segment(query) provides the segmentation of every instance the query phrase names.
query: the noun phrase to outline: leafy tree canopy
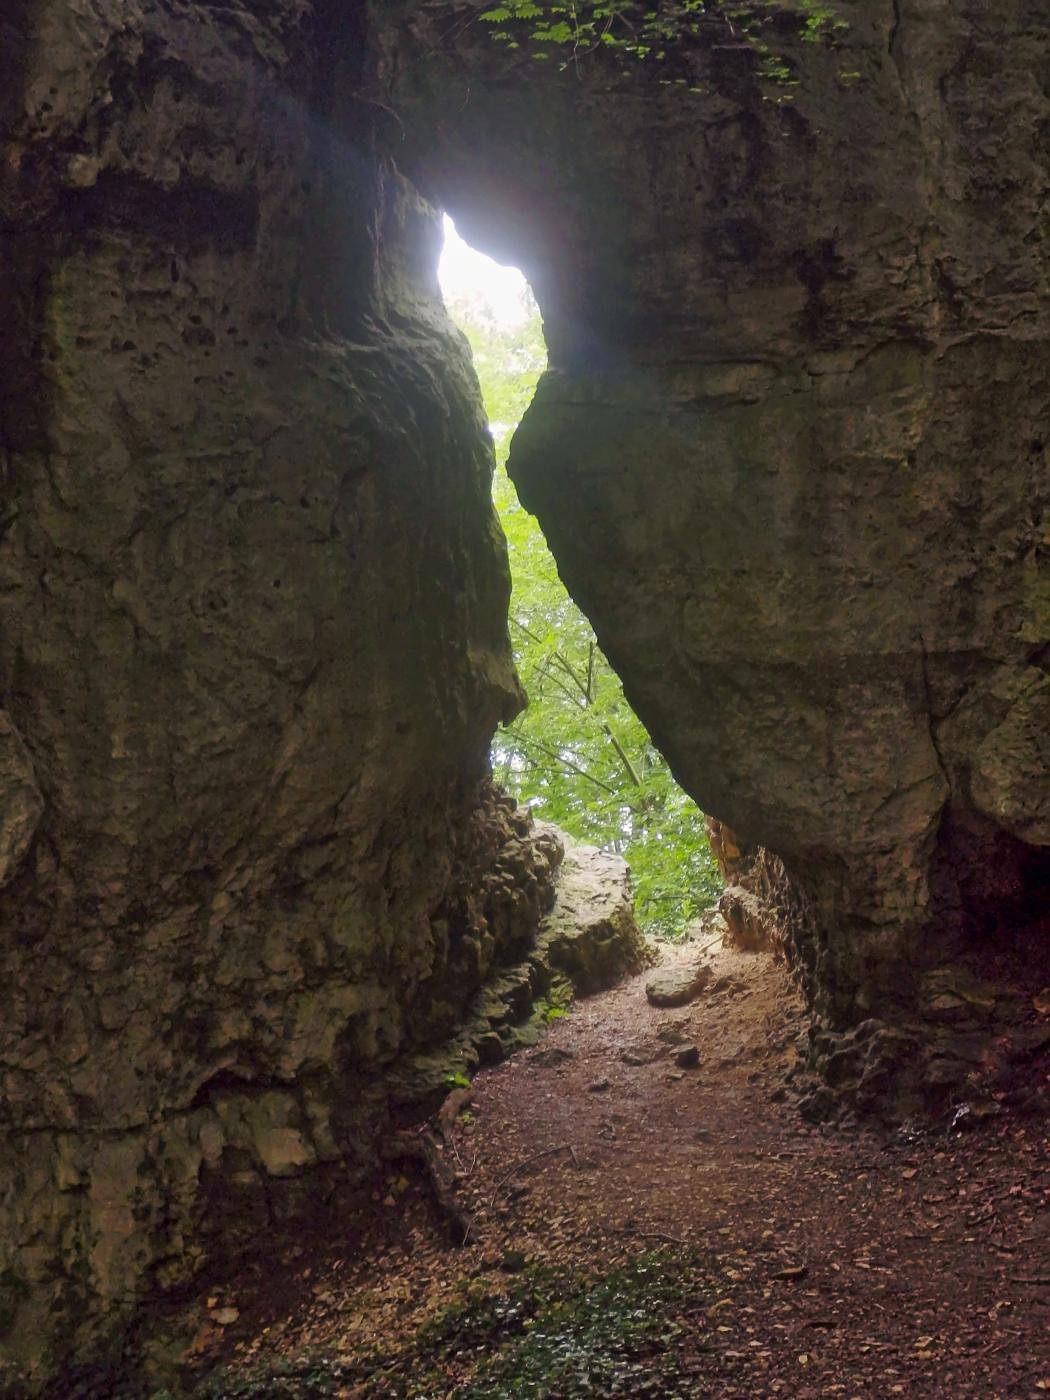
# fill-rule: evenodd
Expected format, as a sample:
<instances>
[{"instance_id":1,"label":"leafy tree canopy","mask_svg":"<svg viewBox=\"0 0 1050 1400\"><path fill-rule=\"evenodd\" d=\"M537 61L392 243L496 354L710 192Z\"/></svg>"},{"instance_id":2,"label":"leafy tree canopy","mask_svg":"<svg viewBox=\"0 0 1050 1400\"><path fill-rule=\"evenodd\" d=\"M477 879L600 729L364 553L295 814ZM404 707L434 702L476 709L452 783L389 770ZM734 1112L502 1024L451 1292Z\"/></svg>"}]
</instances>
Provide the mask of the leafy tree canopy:
<instances>
[{"instance_id":1,"label":"leafy tree canopy","mask_svg":"<svg viewBox=\"0 0 1050 1400\"><path fill-rule=\"evenodd\" d=\"M449 310L470 341L496 446L495 502L508 540L513 579L510 625L516 664L531 701L526 712L496 737L492 761L497 779L520 800L579 839L623 854L631 867L640 922L652 933L675 937L716 896L721 884L706 838L702 813L681 789L624 696L620 681L600 650L590 625L566 592L536 520L520 504L505 469L511 435L532 398L546 359L539 314L532 302L528 319L515 328L499 324L476 306L460 301Z\"/></svg>"}]
</instances>

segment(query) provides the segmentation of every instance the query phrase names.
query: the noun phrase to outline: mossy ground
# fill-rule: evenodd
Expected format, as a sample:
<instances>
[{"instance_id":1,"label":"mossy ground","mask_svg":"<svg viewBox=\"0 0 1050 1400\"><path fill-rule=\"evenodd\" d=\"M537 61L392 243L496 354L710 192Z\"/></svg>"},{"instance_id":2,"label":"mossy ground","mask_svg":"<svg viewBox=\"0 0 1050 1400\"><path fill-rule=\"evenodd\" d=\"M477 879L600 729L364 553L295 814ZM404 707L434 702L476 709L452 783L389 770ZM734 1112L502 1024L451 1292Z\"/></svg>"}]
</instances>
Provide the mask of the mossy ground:
<instances>
[{"instance_id":1,"label":"mossy ground","mask_svg":"<svg viewBox=\"0 0 1050 1400\"><path fill-rule=\"evenodd\" d=\"M647 1252L604 1274L569 1266L533 1265L509 1279L464 1279L459 1297L412 1335L396 1341L387 1356L344 1361L316 1352L235 1376L216 1375L199 1392L203 1400L311 1400L315 1397L371 1394L415 1400L442 1400L452 1392L460 1400L502 1400L506 1396L540 1397L657 1396L667 1400L688 1396L688 1370L682 1356L689 1305L703 1296L700 1261L686 1251Z\"/></svg>"}]
</instances>

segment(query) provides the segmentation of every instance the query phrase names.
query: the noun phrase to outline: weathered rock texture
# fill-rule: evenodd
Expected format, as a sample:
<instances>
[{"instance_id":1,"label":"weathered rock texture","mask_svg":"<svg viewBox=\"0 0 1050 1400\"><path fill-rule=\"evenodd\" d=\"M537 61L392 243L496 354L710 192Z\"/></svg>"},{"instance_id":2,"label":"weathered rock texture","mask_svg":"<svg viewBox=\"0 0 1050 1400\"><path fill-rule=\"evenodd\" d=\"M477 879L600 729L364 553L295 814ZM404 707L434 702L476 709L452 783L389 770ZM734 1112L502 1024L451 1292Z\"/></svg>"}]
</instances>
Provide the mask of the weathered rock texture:
<instances>
[{"instance_id":1,"label":"weathered rock texture","mask_svg":"<svg viewBox=\"0 0 1050 1400\"><path fill-rule=\"evenodd\" d=\"M973 953L1028 965L1047 950L1050 674L1050 502L1045 207L1048 108L1039 77L1049 35L1045 5L1029 0L987 6L968 0L882 0L843 8L851 26L840 51L799 43L789 17L773 36L802 78L789 103L755 82L753 57L719 26L667 70L702 87L699 96L605 69L585 54L561 71L485 41L483 25L450 24L447 4L395 5L379 75L409 134L407 166L477 245L522 264L541 303L552 363L512 449L511 472L636 706L685 787L748 844L778 853L785 938L824 1026L925 1018L922 971Z\"/></svg>"},{"instance_id":2,"label":"weathered rock texture","mask_svg":"<svg viewBox=\"0 0 1050 1400\"><path fill-rule=\"evenodd\" d=\"M530 916L527 934L516 945L521 960L509 962L509 948L498 971L479 991L455 1033L443 1045L404 1059L389 1081L394 1111L414 1119L432 1113L447 1095L449 1084L524 1047L534 1045L547 1027L551 1013L561 1014L574 995L588 995L609 987L646 965L650 952L636 923L629 871L623 858L574 841L551 824L538 824L523 848L534 865L538 852L556 876L549 907L537 924ZM513 847L500 859L498 871L485 882L492 889L504 885L517 907L521 901L522 874L514 869Z\"/></svg>"},{"instance_id":3,"label":"weathered rock texture","mask_svg":"<svg viewBox=\"0 0 1050 1400\"><path fill-rule=\"evenodd\" d=\"M482 786L492 728L521 702L506 640L507 566L490 499L491 458L467 354L436 297L437 218L375 146L388 115L354 98L364 36L361 4L168 4L145 0L25 0L0 15L0 289L7 317L0 361L0 593L0 1383L97 1353L147 1288L179 1285L214 1244L290 1211L316 1207L336 1182L359 1179L383 1104L382 1067L447 1035L491 968L519 951L549 902L551 866L520 818Z\"/></svg>"},{"instance_id":4,"label":"weathered rock texture","mask_svg":"<svg viewBox=\"0 0 1050 1400\"><path fill-rule=\"evenodd\" d=\"M1047 17L1041 0L889 0L851 7L848 53L805 49L796 104L763 101L745 52L704 41L691 58L705 93L685 96L650 81L499 55L461 6L352 0L13 0L0 15L0 296L8 313L0 362L0 974L0 1342L3 1367L43 1373L99 1350L149 1286L173 1287L191 1275L216 1231L302 1209L360 1168L384 1099L383 1070L444 1038L549 900L551 856L482 784L492 726L520 703L505 636L507 569L487 493L491 458L465 353L436 301L437 223L404 174L458 215L468 236L526 266L544 308L553 365L519 440L512 469L638 708L689 789L749 844L773 849L787 941L825 1028L870 1047L900 1019L968 1031L988 998L937 970L969 946L1020 953L1047 889L1047 367L1040 203L1048 119L1038 84ZM865 1048L846 1068L879 1083ZM842 1037L814 1041L829 1067Z\"/></svg>"}]
</instances>

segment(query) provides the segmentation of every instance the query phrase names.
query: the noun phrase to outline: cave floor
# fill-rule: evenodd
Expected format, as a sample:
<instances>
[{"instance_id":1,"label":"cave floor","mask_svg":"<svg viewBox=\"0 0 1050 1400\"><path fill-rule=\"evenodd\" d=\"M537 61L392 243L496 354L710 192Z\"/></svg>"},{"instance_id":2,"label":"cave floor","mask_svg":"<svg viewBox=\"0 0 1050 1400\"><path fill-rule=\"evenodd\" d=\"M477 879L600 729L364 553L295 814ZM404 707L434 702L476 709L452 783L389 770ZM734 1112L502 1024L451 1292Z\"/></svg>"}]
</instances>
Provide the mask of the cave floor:
<instances>
[{"instance_id":1,"label":"cave floor","mask_svg":"<svg viewBox=\"0 0 1050 1400\"><path fill-rule=\"evenodd\" d=\"M480 1073L445 1149L477 1224L465 1248L450 1247L424 1181L393 1174L378 1184L371 1213L346 1233L277 1244L271 1256L204 1300L195 1356L212 1376L197 1393L210 1396L428 1397L623 1395L747 1397L1033 1397L1050 1392L1050 1157L1045 1120L998 1118L971 1127L875 1132L807 1125L785 1091L785 1076L795 1076L803 1018L782 971L763 955L712 953L715 989L681 1010L657 1010L644 997L645 975L576 1005L537 1048ZM587 1377L587 1357L576 1357L575 1381L483 1380L496 1352L505 1358L527 1330L551 1331L536 1315L522 1322L521 1299L529 1287L555 1292L571 1276L576 1293L641 1259L644 1269L675 1271L676 1284L659 1294L663 1331L635 1323L633 1361ZM699 1065L680 1069L674 1056L695 1044ZM696 956L687 948L666 950L665 963Z\"/></svg>"}]
</instances>

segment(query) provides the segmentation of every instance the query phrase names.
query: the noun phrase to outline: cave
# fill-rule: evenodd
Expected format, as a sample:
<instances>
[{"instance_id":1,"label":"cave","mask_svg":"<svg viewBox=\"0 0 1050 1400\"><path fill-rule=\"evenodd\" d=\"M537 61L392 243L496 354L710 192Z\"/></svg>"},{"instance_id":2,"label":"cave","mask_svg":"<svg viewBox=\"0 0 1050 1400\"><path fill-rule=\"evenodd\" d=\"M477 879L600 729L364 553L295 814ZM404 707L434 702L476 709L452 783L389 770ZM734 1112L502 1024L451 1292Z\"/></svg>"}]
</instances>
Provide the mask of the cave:
<instances>
[{"instance_id":1,"label":"cave","mask_svg":"<svg viewBox=\"0 0 1050 1400\"><path fill-rule=\"evenodd\" d=\"M303 0L72 5L19 0L0 19L0 274L8 328L1 356L0 857L4 1003L0 1081L0 1377L33 1386L109 1347L145 1294L181 1287L205 1257L251 1233L261 1199L283 1219L364 1171L399 1062L453 1032L473 996L547 900L555 859L487 780L490 737L523 703L507 640L508 561L489 497L491 458L473 372L436 289L441 209L474 246L524 268L543 311L551 365L515 441L509 470L626 690L684 788L731 834L737 879L785 949L810 1005L814 1067L831 1061L862 1109L888 1116L932 1106L991 1051L1009 1061L1020 994L1046 984L1050 857L1046 294L1039 200L1047 122L1037 76L1047 32L1036 1L854 4L836 47L808 43L787 3L775 39L801 79L788 100L759 81L753 55L713 22L688 51L689 84L636 69L533 63L492 43L472 3ZM492 889L513 886L504 924L491 926Z\"/></svg>"}]
</instances>

